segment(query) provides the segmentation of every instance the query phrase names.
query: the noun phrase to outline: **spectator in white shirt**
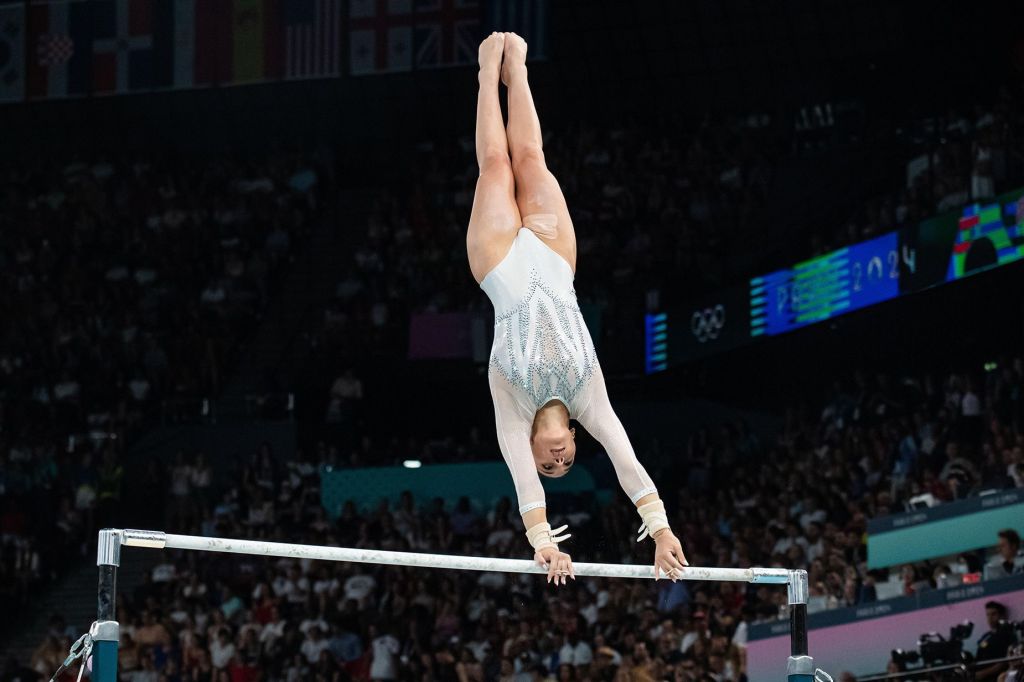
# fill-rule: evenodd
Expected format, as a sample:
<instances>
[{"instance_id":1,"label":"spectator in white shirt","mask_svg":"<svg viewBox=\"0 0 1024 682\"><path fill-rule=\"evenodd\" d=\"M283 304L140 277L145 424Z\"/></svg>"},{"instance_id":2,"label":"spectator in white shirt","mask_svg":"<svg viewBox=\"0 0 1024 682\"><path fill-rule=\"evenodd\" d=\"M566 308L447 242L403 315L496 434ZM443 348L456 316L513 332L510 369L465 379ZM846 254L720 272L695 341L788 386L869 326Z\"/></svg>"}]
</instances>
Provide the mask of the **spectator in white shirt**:
<instances>
[{"instance_id":1,"label":"spectator in white shirt","mask_svg":"<svg viewBox=\"0 0 1024 682\"><path fill-rule=\"evenodd\" d=\"M799 518L799 522L802 529L806 532L811 523L823 523L827 517L825 510L820 508L818 501L815 497L810 496L805 499L802 512Z\"/></svg>"},{"instance_id":2,"label":"spectator in white shirt","mask_svg":"<svg viewBox=\"0 0 1024 682\"><path fill-rule=\"evenodd\" d=\"M225 669L229 664L235 655L236 651L234 643L230 638L230 634L227 628L221 628L218 632L216 639L210 643L210 650L211 662L215 669Z\"/></svg>"},{"instance_id":3,"label":"spectator in white shirt","mask_svg":"<svg viewBox=\"0 0 1024 682\"><path fill-rule=\"evenodd\" d=\"M777 541L773 548L773 554L786 554L791 546L795 544L800 545L805 551L808 543L806 539L799 535L799 530L796 524L791 522L786 525L786 534Z\"/></svg>"},{"instance_id":4,"label":"spectator in white shirt","mask_svg":"<svg viewBox=\"0 0 1024 682\"><path fill-rule=\"evenodd\" d=\"M312 626L309 630L305 639L300 647L300 651L310 664L316 664L320 658L321 652L327 650L329 645L327 639L323 637L321 629L317 626Z\"/></svg>"},{"instance_id":5,"label":"spectator in white shirt","mask_svg":"<svg viewBox=\"0 0 1024 682\"><path fill-rule=\"evenodd\" d=\"M980 416L982 411L981 402L978 396L973 390L973 386L969 386L962 399L962 415L965 417L976 417Z\"/></svg>"},{"instance_id":6,"label":"spectator in white shirt","mask_svg":"<svg viewBox=\"0 0 1024 682\"><path fill-rule=\"evenodd\" d=\"M558 659L560 665L566 664L576 666L580 666L589 665L593 659L592 648L575 633L567 637L559 651Z\"/></svg>"},{"instance_id":7,"label":"spectator in white shirt","mask_svg":"<svg viewBox=\"0 0 1024 682\"><path fill-rule=\"evenodd\" d=\"M259 638L261 643L266 647L270 647L279 639L283 636L286 623L280 616L278 609L275 605L271 613L271 620L264 625Z\"/></svg>"},{"instance_id":8,"label":"spectator in white shirt","mask_svg":"<svg viewBox=\"0 0 1024 682\"><path fill-rule=\"evenodd\" d=\"M998 531L997 555L985 566L984 575L986 580L1017 574L1024 572L1024 556L1021 552L1021 539L1016 530L1008 528Z\"/></svg>"},{"instance_id":9,"label":"spectator in white shirt","mask_svg":"<svg viewBox=\"0 0 1024 682\"><path fill-rule=\"evenodd\" d=\"M372 659L370 669L370 676L372 680L394 680L398 677L397 655L400 650L400 642L388 632L377 633L377 629L371 626L371 641Z\"/></svg>"}]
</instances>

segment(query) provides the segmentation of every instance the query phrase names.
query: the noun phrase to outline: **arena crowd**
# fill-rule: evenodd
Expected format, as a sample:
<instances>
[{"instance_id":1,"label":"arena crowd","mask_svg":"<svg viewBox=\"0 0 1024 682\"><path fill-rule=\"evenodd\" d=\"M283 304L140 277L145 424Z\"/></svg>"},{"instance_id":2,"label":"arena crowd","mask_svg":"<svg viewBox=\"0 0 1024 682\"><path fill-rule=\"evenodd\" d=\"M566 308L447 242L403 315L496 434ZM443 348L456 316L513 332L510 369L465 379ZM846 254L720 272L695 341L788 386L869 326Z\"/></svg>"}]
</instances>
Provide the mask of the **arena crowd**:
<instances>
[{"instance_id":1,"label":"arena crowd","mask_svg":"<svg viewBox=\"0 0 1024 682\"><path fill-rule=\"evenodd\" d=\"M188 159L116 158L0 168L0 316L11 322L0 327L0 508L2 523L0 596L14 606L57 576L110 508L118 503L124 471L117 460L127 441L154 418L173 419L221 390L238 347L256 326L268 300L278 286L297 242L302 242L321 213L319 172L309 159L283 154L252 160L221 158L196 164Z\"/></svg>"},{"instance_id":2,"label":"arena crowd","mask_svg":"<svg viewBox=\"0 0 1024 682\"><path fill-rule=\"evenodd\" d=\"M119 619L125 625L121 665L128 680L282 679L535 680L742 680L747 628L786 615L784 590L727 583L644 583L583 579L556 590L537 577L433 571L168 552L140 588L122 598ZM947 586L958 573L981 571L985 553L965 553L957 566L933 561L875 572L866 569L865 531L868 518L902 511L908 498L928 492L938 501L956 500L984 490L1024 486L1024 436L1021 431L1024 364L1019 358L981 376L949 374L940 379L855 375L847 385L836 385L815 411L790 410L779 436L764 442L737 421L691 436L682 466L653 444L641 456L663 491L679 490L668 502L673 524L693 565L806 567L810 575L812 612L876 601L881 583L898 584L892 596ZM161 477L178 483L153 511L172 527L200 534L358 547L509 557L528 554L519 517L509 499L485 510L469 501L418 500L405 493L398 504L325 511L320 502L319 475L322 467L393 463L353 459L326 446L280 459L264 446L230 478L240 483L215 495L205 459L178 458ZM579 547L567 547L577 560L645 563L652 547L634 542L635 512L621 494L601 508L587 495L553 514L570 524ZM70 641L57 627L37 651L31 666L40 673L52 670Z\"/></svg>"}]
</instances>

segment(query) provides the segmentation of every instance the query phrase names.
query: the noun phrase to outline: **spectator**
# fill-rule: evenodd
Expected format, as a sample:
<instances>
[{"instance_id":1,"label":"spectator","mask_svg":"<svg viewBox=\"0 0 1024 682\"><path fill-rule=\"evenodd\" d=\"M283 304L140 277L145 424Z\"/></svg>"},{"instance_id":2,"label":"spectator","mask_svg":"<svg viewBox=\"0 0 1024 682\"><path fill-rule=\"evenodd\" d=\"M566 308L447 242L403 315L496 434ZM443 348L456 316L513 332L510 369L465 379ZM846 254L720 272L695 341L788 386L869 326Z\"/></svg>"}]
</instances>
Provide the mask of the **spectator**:
<instances>
[{"instance_id":1,"label":"spectator","mask_svg":"<svg viewBox=\"0 0 1024 682\"><path fill-rule=\"evenodd\" d=\"M328 640L323 637L320 627L315 625L309 628L307 635L301 646L301 653L305 656L307 661L312 665L317 664L321 659L321 654L329 649L329 645Z\"/></svg>"},{"instance_id":2,"label":"spectator","mask_svg":"<svg viewBox=\"0 0 1024 682\"><path fill-rule=\"evenodd\" d=\"M1024 555L1021 551L1021 539L1016 530L1007 528L998 532L997 554L985 567L984 576L986 580L1017 574L1024 573Z\"/></svg>"},{"instance_id":3,"label":"spectator","mask_svg":"<svg viewBox=\"0 0 1024 682\"><path fill-rule=\"evenodd\" d=\"M375 626L371 626L370 631L371 638L372 658L370 670L370 677L374 680L393 680L398 678L398 665L397 656L401 649L400 642L390 633L386 627L378 630Z\"/></svg>"},{"instance_id":4,"label":"spectator","mask_svg":"<svg viewBox=\"0 0 1024 682\"><path fill-rule=\"evenodd\" d=\"M1007 668L1006 664L995 664L984 667L980 666L987 661L1003 658L1007 655L1009 647L1016 642L1014 630L1005 622L1008 616L1008 610L1001 602L990 601L985 604L986 618L989 630L979 638L977 647L975 676L975 680L994 680Z\"/></svg>"},{"instance_id":5,"label":"spectator","mask_svg":"<svg viewBox=\"0 0 1024 682\"><path fill-rule=\"evenodd\" d=\"M213 640L210 645L210 658L212 666L218 670L225 670L232 661L236 654L235 644L231 638L229 629L223 626L217 632Z\"/></svg>"}]
</instances>

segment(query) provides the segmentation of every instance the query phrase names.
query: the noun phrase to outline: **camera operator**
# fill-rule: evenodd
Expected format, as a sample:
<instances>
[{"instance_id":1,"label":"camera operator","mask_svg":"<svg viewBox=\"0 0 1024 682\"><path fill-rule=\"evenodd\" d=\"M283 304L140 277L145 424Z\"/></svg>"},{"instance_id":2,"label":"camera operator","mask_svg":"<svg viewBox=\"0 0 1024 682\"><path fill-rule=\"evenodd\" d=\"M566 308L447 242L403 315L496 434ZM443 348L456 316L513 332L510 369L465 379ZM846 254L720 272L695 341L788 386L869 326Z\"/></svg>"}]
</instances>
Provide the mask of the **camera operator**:
<instances>
[{"instance_id":1,"label":"camera operator","mask_svg":"<svg viewBox=\"0 0 1024 682\"><path fill-rule=\"evenodd\" d=\"M1021 538L1015 529L1004 529L998 532L997 556L985 566L985 580L1003 577L1024 572L1024 557L1021 553Z\"/></svg>"},{"instance_id":2,"label":"camera operator","mask_svg":"<svg viewBox=\"0 0 1024 682\"><path fill-rule=\"evenodd\" d=\"M1009 649L1016 641L1016 636L1012 625L1007 622L1008 610L1001 602L990 601L985 604L986 615L989 631L979 638L976 656L976 665L975 680L997 680L1001 673L1007 669L1007 664L1001 663L985 666L981 665L986 661L1006 657Z\"/></svg>"},{"instance_id":3,"label":"camera operator","mask_svg":"<svg viewBox=\"0 0 1024 682\"><path fill-rule=\"evenodd\" d=\"M1024 659L1015 661L1009 664L1010 668L999 676L998 682L1024 682ZM1024 655L1024 644L1018 644L1011 647L1008 652L1008 656L1019 656Z\"/></svg>"}]
</instances>

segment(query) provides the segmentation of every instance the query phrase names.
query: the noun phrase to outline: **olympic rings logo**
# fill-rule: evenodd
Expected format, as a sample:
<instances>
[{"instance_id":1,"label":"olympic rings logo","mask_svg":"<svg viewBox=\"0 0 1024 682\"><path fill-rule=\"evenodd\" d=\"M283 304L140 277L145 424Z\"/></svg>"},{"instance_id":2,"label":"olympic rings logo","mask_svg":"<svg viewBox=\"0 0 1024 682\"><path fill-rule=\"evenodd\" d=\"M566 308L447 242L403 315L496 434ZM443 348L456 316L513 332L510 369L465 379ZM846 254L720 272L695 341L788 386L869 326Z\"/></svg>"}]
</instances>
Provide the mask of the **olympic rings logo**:
<instances>
[{"instance_id":1,"label":"olympic rings logo","mask_svg":"<svg viewBox=\"0 0 1024 682\"><path fill-rule=\"evenodd\" d=\"M694 311L691 317L691 330L699 343L705 343L711 340L717 339L726 322L726 313L724 305L719 304L712 307Z\"/></svg>"}]
</instances>

